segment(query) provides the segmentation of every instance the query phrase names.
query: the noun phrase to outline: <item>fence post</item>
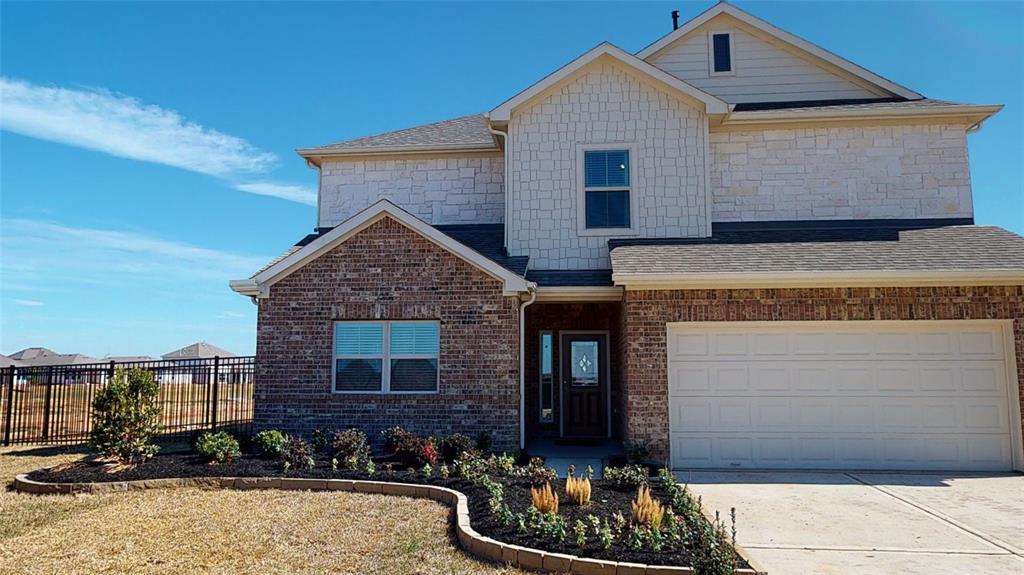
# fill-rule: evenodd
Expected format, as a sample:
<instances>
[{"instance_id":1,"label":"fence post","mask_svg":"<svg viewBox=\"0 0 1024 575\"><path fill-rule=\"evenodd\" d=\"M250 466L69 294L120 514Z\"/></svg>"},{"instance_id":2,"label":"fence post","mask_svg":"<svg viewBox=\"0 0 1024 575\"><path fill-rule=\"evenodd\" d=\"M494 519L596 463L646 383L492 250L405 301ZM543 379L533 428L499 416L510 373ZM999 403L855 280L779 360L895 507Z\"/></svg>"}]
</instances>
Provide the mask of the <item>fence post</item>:
<instances>
[{"instance_id":1,"label":"fence post","mask_svg":"<svg viewBox=\"0 0 1024 575\"><path fill-rule=\"evenodd\" d=\"M42 440L46 442L49 438L49 429L51 405L52 401L52 389L54 366L47 367L47 377L44 401L44 407L42 427Z\"/></svg>"},{"instance_id":2,"label":"fence post","mask_svg":"<svg viewBox=\"0 0 1024 575\"><path fill-rule=\"evenodd\" d=\"M214 361L212 385L213 389L212 397L211 416L211 429L216 431L217 423L217 412L219 393L219 366L220 356L215 356Z\"/></svg>"},{"instance_id":3,"label":"fence post","mask_svg":"<svg viewBox=\"0 0 1024 575\"><path fill-rule=\"evenodd\" d=\"M6 397L7 401L5 411L5 419L3 445L8 447L11 443L12 420L13 412L13 402L15 374L16 368L13 366L9 366L8 371L6 384L7 388L7 392Z\"/></svg>"},{"instance_id":4,"label":"fence post","mask_svg":"<svg viewBox=\"0 0 1024 575\"><path fill-rule=\"evenodd\" d=\"M112 360L109 362L108 377L108 382L114 377L115 373L115 362L116 361Z\"/></svg>"}]
</instances>

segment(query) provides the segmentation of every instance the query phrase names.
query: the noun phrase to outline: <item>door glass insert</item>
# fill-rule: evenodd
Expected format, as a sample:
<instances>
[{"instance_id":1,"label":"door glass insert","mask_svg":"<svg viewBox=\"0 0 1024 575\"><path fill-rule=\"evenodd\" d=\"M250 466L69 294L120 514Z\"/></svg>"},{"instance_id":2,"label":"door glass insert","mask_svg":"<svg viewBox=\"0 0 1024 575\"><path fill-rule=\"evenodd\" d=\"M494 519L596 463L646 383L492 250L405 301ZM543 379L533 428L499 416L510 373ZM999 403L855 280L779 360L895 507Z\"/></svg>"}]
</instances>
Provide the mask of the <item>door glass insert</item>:
<instances>
[{"instance_id":1,"label":"door glass insert","mask_svg":"<svg viewBox=\"0 0 1024 575\"><path fill-rule=\"evenodd\" d=\"M571 386L598 386L599 380L598 341L571 341Z\"/></svg>"}]
</instances>

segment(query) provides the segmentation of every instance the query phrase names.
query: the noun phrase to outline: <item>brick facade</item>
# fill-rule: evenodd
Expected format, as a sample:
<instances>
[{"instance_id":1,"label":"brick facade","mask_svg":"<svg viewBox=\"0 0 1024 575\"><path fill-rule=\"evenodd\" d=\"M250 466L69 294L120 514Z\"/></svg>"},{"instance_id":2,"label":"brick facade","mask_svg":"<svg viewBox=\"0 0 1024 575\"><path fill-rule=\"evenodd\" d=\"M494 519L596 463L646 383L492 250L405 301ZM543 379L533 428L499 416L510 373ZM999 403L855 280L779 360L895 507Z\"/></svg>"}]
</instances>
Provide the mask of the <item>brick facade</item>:
<instances>
[{"instance_id":1,"label":"brick facade","mask_svg":"<svg viewBox=\"0 0 1024 575\"><path fill-rule=\"evenodd\" d=\"M623 419L629 438L648 442L656 459L667 459L669 450L669 423L667 375L666 323L694 321L775 321L1013 319L1018 381L1024 381L1024 286L985 286L980 287L861 288L695 290L626 291L621 318L624 347L623 363L625 375L623 389L626 399ZM1020 399L1024 406L1024 392Z\"/></svg>"},{"instance_id":2,"label":"brick facade","mask_svg":"<svg viewBox=\"0 0 1024 575\"><path fill-rule=\"evenodd\" d=\"M376 440L381 429L397 424L422 433L492 432L496 449L511 450L518 447L519 426L518 341L518 311L516 298L502 295L502 283L386 216L272 286L270 297L260 300L257 336L255 419L257 429L276 428L308 436L314 428L359 427ZM356 319L432 319L440 321L439 393L431 395L340 395L331 393L333 321Z\"/></svg>"}]
</instances>

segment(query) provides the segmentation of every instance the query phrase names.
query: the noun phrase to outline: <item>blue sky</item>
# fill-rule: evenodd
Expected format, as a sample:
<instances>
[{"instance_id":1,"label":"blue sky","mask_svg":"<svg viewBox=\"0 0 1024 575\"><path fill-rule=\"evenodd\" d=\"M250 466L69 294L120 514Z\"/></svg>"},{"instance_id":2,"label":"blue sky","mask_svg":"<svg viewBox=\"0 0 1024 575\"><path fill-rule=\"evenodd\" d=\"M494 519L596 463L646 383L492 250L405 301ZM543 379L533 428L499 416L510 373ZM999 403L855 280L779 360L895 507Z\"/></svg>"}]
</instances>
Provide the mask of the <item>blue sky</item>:
<instances>
[{"instance_id":1,"label":"blue sky","mask_svg":"<svg viewBox=\"0 0 1024 575\"><path fill-rule=\"evenodd\" d=\"M670 10L680 8L684 21L712 4L708 2L634 3L392 3L370 4L318 3L0 3L0 129L0 352L9 353L33 344L92 355L160 354L201 339L241 354L255 352L255 309L248 299L228 291L227 280L245 277L313 228L316 173L294 154L295 149L487 110L605 39L634 52L670 31ZM930 97L981 104L1002 103L1007 107L969 139L977 222L1024 232L1024 3L795 3L735 2L737 6Z\"/></svg>"}]
</instances>

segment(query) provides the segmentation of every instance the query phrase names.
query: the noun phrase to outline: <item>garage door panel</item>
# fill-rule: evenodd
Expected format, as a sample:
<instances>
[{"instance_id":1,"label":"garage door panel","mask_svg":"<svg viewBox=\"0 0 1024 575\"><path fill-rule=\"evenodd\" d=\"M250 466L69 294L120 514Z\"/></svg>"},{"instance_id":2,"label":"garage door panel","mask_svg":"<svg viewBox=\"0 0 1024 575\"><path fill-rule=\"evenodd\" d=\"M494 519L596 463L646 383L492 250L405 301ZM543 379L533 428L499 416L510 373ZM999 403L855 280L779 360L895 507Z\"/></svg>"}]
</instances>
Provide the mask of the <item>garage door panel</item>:
<instances>
[{"instance_id":1,"label":"garage door panel","mask_svg":"<svg viewBox=\"0 0 1024 575\"><path fill-rule=\"evenodd\" d=\"M1007 370L1000 325L965 322L881 322L876 326L863 323L817 322L805 328L796 324L751 327L738 323L709 328L696 335L683 327L669 329L669 390L673 464L679 467L921 469L1003 470L1011 468L1011 450Z\"/></svg>"}]
</instances>

